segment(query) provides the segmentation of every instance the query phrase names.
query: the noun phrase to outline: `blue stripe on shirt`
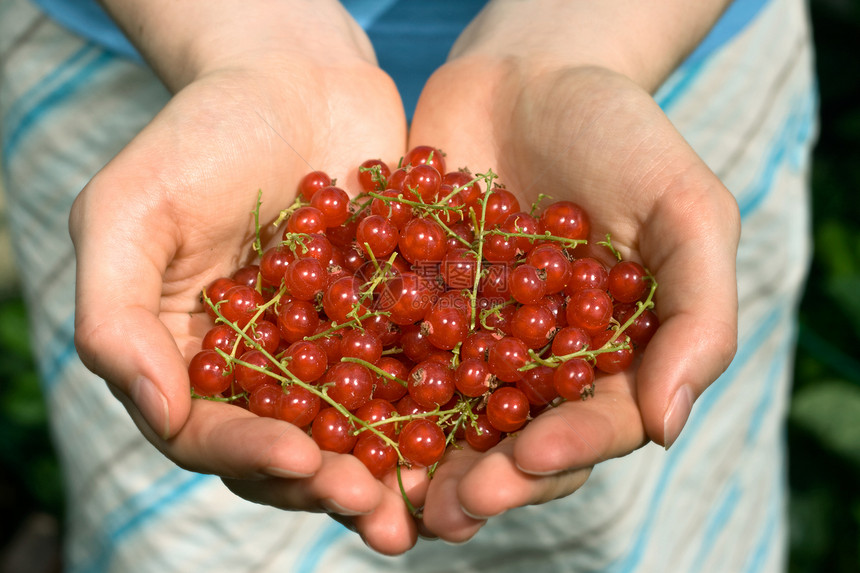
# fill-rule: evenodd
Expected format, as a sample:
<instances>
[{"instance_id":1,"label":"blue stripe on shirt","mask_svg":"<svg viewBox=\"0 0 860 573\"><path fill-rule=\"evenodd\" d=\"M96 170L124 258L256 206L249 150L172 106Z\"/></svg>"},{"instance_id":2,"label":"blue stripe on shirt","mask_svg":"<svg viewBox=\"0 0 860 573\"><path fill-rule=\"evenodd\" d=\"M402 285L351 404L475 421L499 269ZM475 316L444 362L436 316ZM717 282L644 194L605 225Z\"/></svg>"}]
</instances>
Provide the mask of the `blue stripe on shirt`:
<instances>
[{"instance_id":1,"label":"blue stripe on shirt","mask_svg":"<svg viewBox=\"0 0 860 573\"><path fill-rule=\"evenodd\" d=\"M641 560L653 529L652 525L657 516L657 509L667 493L672 476L690 444L696 443L689 439L692 435L701 430L709 412L719 404L719 400L748 361L757 354L777 324L784 320L790 306L776 301L774 307L738 345L739 350L733 362L722 376L700 397L692 414L685 427L681 436L667 453L668 459L660 475L636 538L630 551L620 559L608 565L607 571L620 572L633 572Z\"/></svg>"},{"instance_id":2,"label":"blue stripe on shirt","mask_svg":"<svg viewBox=\"0 0 860 573\"><path fill-rule=\"evenodd\" d=\"M35 102L23 102L33 104L22 113L20 120L8 130L3 142L2 152L4 168L8 167L21 140L51 111L59 106L79 90L83 89L89 85L93 77L115 58L111 53L99 50L98 55L81 67L77 69L75 73L61 82Z\"/></svg>"}]
</instances>

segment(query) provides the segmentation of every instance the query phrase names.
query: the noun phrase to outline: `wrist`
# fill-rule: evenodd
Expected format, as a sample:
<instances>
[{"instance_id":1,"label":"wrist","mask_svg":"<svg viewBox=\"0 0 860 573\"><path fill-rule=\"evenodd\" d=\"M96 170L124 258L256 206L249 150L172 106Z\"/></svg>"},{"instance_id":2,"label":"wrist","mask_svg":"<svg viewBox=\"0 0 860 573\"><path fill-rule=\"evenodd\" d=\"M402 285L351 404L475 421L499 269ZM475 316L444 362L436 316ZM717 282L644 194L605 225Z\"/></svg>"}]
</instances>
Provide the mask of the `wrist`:
<instances>
[{"instance_id":1,"label":"wrist","mask_svg":"<svg viewBox=\"0 0 860 573\"><path fill-rule=\"evenodd\" d=\"M106 9L169 89L175 92L202 76L224 69L281 69L283 64L310 67L338 65L342 63L361 61L376 63L373 49L365 34L337 1L308 2L299 0L247 2L236 0L215 0L206 3L153 0L140 1L104 0Z\"/></svg>"}]
</instances>

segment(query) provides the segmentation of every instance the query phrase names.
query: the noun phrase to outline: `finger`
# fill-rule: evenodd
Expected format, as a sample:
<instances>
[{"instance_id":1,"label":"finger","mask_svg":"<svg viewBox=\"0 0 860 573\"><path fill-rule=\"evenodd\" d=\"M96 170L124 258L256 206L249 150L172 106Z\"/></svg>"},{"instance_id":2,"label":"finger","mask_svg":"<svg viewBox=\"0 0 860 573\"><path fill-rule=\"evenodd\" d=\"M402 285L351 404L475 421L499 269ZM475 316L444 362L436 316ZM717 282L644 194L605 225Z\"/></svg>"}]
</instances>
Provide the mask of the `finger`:
<instances>
[{"instance_id":1,"label":"finger","mask_svg":"<svg viewBox=\"0 0 860 573\"><path fill-rule=\"evenodd\" d=\"M367 514L375 510L381 501L384 488L366 469L361 462L352 456L325 452L320 468L313 476L296 479L286 479L275 476L256 480L225 478L224 483L236 494L251 501L287 510L334 513L344 516L353 516Z\"/></svg>"},{"instance_id":2,"label":"finger","mask_svg":"<svg viewBox=\"0 0 860 573\"><path fill-rule=\"evenodd\" d=\"M177 242L171 215L141 198L141 183L112 177L109 167L93 179L75 201L69 223L77 259L75 341L79 356L89 369L118 388L133 400L157 435L167 438L175 434L184 424L190 408L190 396L186 365L172 334L159 319L163 275Z\"/></svg>"},{"instance_id":3,"label":"finger","mask_svg":"<svg viewBox=\"0 0 860 573\"><path fill-rule=\"evenodd\" d=\"M144 434L162 453L180 466L191 471L239 479L259 479L266 476L297 478L313 475L320 467L322 462L320 450L312 439L298 427L280 420L257 416L239 407L205 400L193 400L187 422L175 436L168 440L158 437L145 421L136 404L122 392L114 389L114 393L127 409Z\"/></svg>"},{"instance_id":4,"label":"finger","mask_svg":"<svg viewBox=\"0 0 860 573\"><path fill-rule=\"evenodd\" d=\"M629 373L602 377L596 380L594 396L581 401L567 401L538 415L513 441L514 455L517 467L528 474L538 476L550 476L571 470L590 467L602 461L625 455L642 446L646 440Z\"/></svg>"},{"instance_id":5,"label":"finger","mask_svg":"<svg viewBox=\"0 0 860 573\"><path fill-rule=\"evenodd\" d=\"M358 516L352 519L355 530L369 547L376 551L385 555L396 555L404 553L415 545L418 537L418 524L401 496L400 492L381 485L381 500L375 510L369 514Z\"/></svg>"},{"instance_id":6,"label":"finger","mask_svg":"<svg viewBox=\"0 0 860 573\"><path fill-rule=\"evenodd\" d=\"M472 468L462 476L457 490L462 512L476 521L484 520L501 514L510 509L527 505L540 504L572 494L584 484L590 474L591 468L577 468L545 476L530 475L522 471L517 465L514 455L515 445L518 438L505 440L494 448L477 457ZM434 527L443 527L445 523L438 523Z\"/></svg>"},{"instance_id":7,"label":"finger","mask_svg":"<svg viewBox=\"0 0 860 573\"><path fill-rule=\"evenodd\" d=\"M737 290L735 264L739 234L739 220L736 203L711 173L702 166L677 182L654 207L653 216L643 224L640 245L642 255L658 280L656 308L662 323L646 349L638 374L638 400L647 434L652 440L668 448L678 437L691 411L694 401L725 371L735 353L737 341Z\"/></svg>"},{"instance_id":8,"label":"finger","mask_svg":"<svg viewBox=\"0 0 860 573\"><path fill-rule=\"evenodd\" d=\"M472 538L486 522L486 519L477 519L470 516L463 510L459 496L459 488L461 480L477 462L482 454L468 447L449 452L443 459L435 473L428 489L422 520L426 532L452 543L460 543Z\"/></svg>"}]
</instances>

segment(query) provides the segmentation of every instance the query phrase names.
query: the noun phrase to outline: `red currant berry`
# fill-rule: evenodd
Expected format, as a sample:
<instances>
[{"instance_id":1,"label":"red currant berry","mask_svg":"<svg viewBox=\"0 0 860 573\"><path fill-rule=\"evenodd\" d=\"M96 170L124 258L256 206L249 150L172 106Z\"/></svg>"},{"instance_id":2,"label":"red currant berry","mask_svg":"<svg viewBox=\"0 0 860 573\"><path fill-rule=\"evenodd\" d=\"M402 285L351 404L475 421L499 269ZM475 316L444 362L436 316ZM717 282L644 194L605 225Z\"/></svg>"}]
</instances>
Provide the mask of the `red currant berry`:
<instances>
[{"instance_id":1,"label":"red currant berry","mask_svg":"<svg viewBox=\"0 0 860 573\"><path fill-rule=\"evenodd\" d=\"M515 238L499 234L488 234L485 238L482 250L482 257L488 261L495 263L506 263L514 260L517 252L517 243Z\"/></svg>"},{"instance_id":2,"label":"red currant berry","mask_svg":"<svg viewBox=\"0 0 860 573\"><path fill-rule=\"evenodd\" d=\"M468 358L461 361L455 372L455 384L458 391L465 396L470 397L477 397L482 395L489 391L494 384L488 363L484 360L477 358Z\"/></svg>"},{"instance_id":3,"label":"red currant berry","mask_svg":"<svg viewBox=\"0 0 860 573\"><path fill-rule=\"evenodd\" d=\"M515 382L522 378L523 374L519 369L526 365L529 360L528 347L524 342L517 338L510 336L506 336L493 345L489 352L489 361L490 371L498 378L505 382Z\"/></svg>"},{"instance_id":4,"label":"red currant berry","mask_svg":"<svg viewBox=\"0 0 860 573\"><path fill-rule=\"evenodd\" d=\"M370 208L371 214L383 217L390 221L397 229L402 229L413 217L412 207L395 199L402 193L397 190L387 190L381 194L391 200L385 200L378 198L374 198Z\"/></svg>"},{"instance_id":5,"label":"red currant berry","mask_svg":"<svg viewBox=\"0 0 860 573\"><path fill-rule=\"evenodd\" d=\"M214 350L202 350L192 357L188 370L191 386L198 395L205 396L215 396L225 391L230 387L234 380L233 372L229 368L224 358Z\"/></svg>"},{"instance_id":6,"label":"red currant berry","mask_svg":"<svg viewBox=\"0 0 860 573\"><path fill-rule=\"evenodd\" d=\"M402 256L413 265L428 262L437 262L441 261L447 249L447 244L444 231L435 221L424 218L415 218L408 222L401 233L398 245Z\"/></svg>"},{"instance_id":7,"label":"red currant berry","mask_svg":"<svg viewBox=\"0 0 860 573\"><path fill-rule=\"evenodd\" d=\"M214 326L205 334L201 345L202 349L219 349L228 354L232 354L240 335L229 325L221 323ZM240 354L244 351L244 344L240 343L237 348L237 353Z\"/></svg>"},{"instance_id":8,"label":"red currant berry","mask_svg":"<svg viewBox=\"0 0 860 573\"><path fill-rule=\"evenodd\" d=\"M568 299L566 314L569 325L578 327L593 335L608 328L612 317L613 309L612 301L606 291L598 289L585 289L576 292Z\"/></svg>"},{"instance_id":9,"label":"red currant berry","mask_svg":"<svg viewBox=\"0 0 860 573\"><path fill-rule=\"evenodd\" d=\"M431 305L432 299L429 285L425 279L414 273L403 273L402 275L386 281L378 299L375 308L381 311L390 313L388 317L394 324L403 326L412 324L424 318Z\"/></svg>"},{"instance_id":10,"label":"red currant berry","mask_svg":"<svg viewBox=\"0 0 860 573\"><path fill-rule=\"evenodd\" d=\"M469 326L467 315L462 309L436 303L428 312L422 325L431 344L437 348L444 350L451 350L459 343L463 342L468 334Z\"/></svg>"},{"instance_id":11,"label":"red currant berry","mask_svg":"<svg viewBox=\"0 0 860 573\"><path fill-rule=\"evenodd\" d=\"M373 398L383 399L393 403L400 399L407 393L407 389L406 385L410 370L402 361L396 358L388 356L382 356L375 366L380 369L395 379L376 374L374 380L374 385ZM396 381L401 380L403 383Z\"/></svg>"},{"instance_id":12,"label":"red currant berry","mask_svg":"<svg viewBox=\"0 0 860 573\"><path fill-rule=\"evenodd\" d=\"M322 212L326 227L335 227L343 224L349 217L349 198L346 192L341 188L334 186L329 186L316 191L313 195L310 200L311 205Z\"/></svg>"},{"instance_id":13,"label":"red currant berry","mask_svg":"<svg viewBox=\"0 0 860 573\"><path fill-rule=\"evenodd\" d=\"M349 319L348 314L357 308L356 314L360 317L367 313L367 309L364 303L359 304L361 283L354 276L347 276L339 279L330 285L325 292L323 299L323 308L326 315L331 319L337 322L347 322Z\"/></svg>"},{"instance_id":14,"label":"red currant berry","mask_svg":"<svg viewBox=\"0 0 860 573\"><path fill-rule=\"evenodd\" d=\"M645 295L648 286L647 281L647 272L640 264L633 261L620 261L613 266L608 275L607 287L609 292L616 301L624 303L632 303L637 301Z\"/></svg>"},{"instance_id":15,"label":"red currant berry","mask_svg":"<svg viewBox=\"0 0 860 573\"><path fill-rule=\"evenodd\" d=\"M386 188L387 180L391 173L389 166L380 159L368 159L359 166L358 175L359 184L364 192L377 192Z\"/></svg>"},{"instance_id":16,"label":"red currant berry","mask_svg":"<svg viewBox=\"0 0 860 573\"><path fill-rule=\"evenodd\" d=\"M323 292L327 282L327 273L322 263L314 257L304 257L293 261L288 266L285 275L285 282L287 290L294 299L309 301L313 300L317 295Z\"/></svg>"},{"instance_id":17,"label":"red currant berry","mask_svg":"<svg viewBox=\"0 0 860 573\"><path fill-rule=\"evenodd\" d=\"M571 263L559 247L553 244L547 244L543 245L539 245L532 249L527 256L526 262L536 268L544 270L546 274L546 289L547 293L557 293L562 291L566 286L570 279L571 271Z\"/></svg>"},{"instance_id":18,"label":"red currant berry","mask_svg":"<svg viewBox=\"0 0 860 573\"><path fill-rule=\"evenodd\" d=\"M482 413L477 415L476 420L472 423L467 423L465 429L464 437L467 443L476 451L483 452L498 444L501 439L502 433L491 424L487 415Z\"/></svg>"},{"instance_id":19,"label":"red currant berry","mask_svg":"<svg viewBox=\"0 0 860 573\"><path fill-rule=\"evenodd\" d=\"M236 270L232 275L232 279L238 284L244 285L256 290L259 274L259 265L251 265L246 265Z\"/></svg>"},{"instance_id":20,"label":"red currant berry","mask_svg":"<svg viewBox=\"0 0 860 573\"><path fill-rule=\"evenodd\" d=\"M522 264L513 269L510 279L510 288L511 294L516 301L522 304L534 304L541 300L546 293L546 273L528 264Z\"/></svg>"},{"instance_id":21,"label":"red currant berry","mask_svg":"<svg viewBox=\"0 0 860 573\"><path fill-rule=\"evenodd\" d=\"M535 304L531 305L523 305L517 308L511 322L511 334L524 342L529 348L537 349L542 347L550 342L555 331L555 320L550 311L542 305Z\"/></svg>"},{"instance_id":22,"label":"red currant berry","mask_svg":"<svg viewBox=\"0 0 860 573\"><path fill-rule=\"evenodd\" d=\"M251 392L259 386L266 384L280 384L272 375L276 372L276 368L269 358L264 354L257 350L250 350L245 352L241 355L240 360L243 364L236 364L234 371L235 380L244 391Z\"/></svg>"},{"instance_id":23,"label":"red currant berry","mask_svg":"<svg viewBox=\"0 0 860 573\"><path fill-rule=\"evenodd\" d=\"M364 405L355 411L355 415L360 419L367 423L372 425L374 430L383 434L392 439L395 434L395 422L390 422L386 423L384 421L398 416L397 410L392 403L385 399L374 398ZM373 433L366 430L364 431L368 433Z\"/></svg>"},{"instance_id":24,"label":"red currant berry","mask_svg":"<svg viewBox=\"0 0 860 573\"><path fill-rule=\"evenodd\" d=\"M568 294L573 294L575 291L592 288L605 290L607 285L608 272L603 264L596 259L589 257L582 257L571 262L571 276L565 291Z\"/></svg>"},{"instance_id":25,"label":"red currant berry","mask_svg":"<svg viewBox=\"0 0 860 573\"><path fill-rule=\"evenodd\" d=\"M485 230L491 228L504 222L507 217L512 214L520 211L520 205L515 195L506 189L497 187L492 190L486 200L486 205L484 225Z\"/></svg>"},{"instance_id":26,"label":"red currant berry","mask_svg":"<svg viewBox=\"0 0 860 573\"><path fill-rule=\"evenodd\" d=\"M287 360L287 369L300 380L307 383L311 383L320 379L326 371L328 363L327 356L323 348L317 342L300 340L291 344L286 351L284 356Z\"/></svg>"},{"instance_id":27,"label":"red currant berry","mask_svg":"<svg viewBox=\"0 0 860 573\"><path fill-rule=\"evenodd\" d=\"M322 379L322 384L330 384L327 395L350 411L356 410L371 400L373 389L373 377L369 369L357 363L343 362L331 366Z\"/></svg>"},{"instance_id":28,"label":"red currant berry","mask_svg":"<svg viewBox=\"0 0 860 573\"><path fill-rule=\"evenodd\" d=\"M300 180L298 189L300 194L305 201L310 201L316 192L332 184L331 178L325 173L321 171L314 171L307 174Z\"/></svg>"},{"instance_id":29,"label":"red currant berry","mask_svg":"<svg viewBox=\"0 0 860 573\"><path fill-rule=\"evenodd\" d=\"M434 167L440 173L446 173L444 156L443 152L433 147L424 145L420 145L414 147L407 152L402 161L402 165L407 165L416 166L425 164Z\"/></svg>"},{"instance_id":30,"label":"red currant berry","mask_svg":"<svg viewBox=\"0 0 860 573\"><path fill-rule=\"evenodd\" d=\"M260 320L253 324L247 333L251 338L255 344L259 345L261 349L270 354L276 353L281 341L281 336L278 326L274 323L268 320Z\"/></svg>"},{"instance_id":31,"label":"red currant berry","mask_svg":"<svg viewBox=\"0 0 860 573\"><path fill-rule=\"evenodd\" d=\"M258 311L258 307L265 302L261 294L254 289L244 285L238 285L228 290L222 303L218 308L224 318L240 327L247 325Z\"/></svg>"},{"instance_id":32,"label":"red currant berry","mask_svg":"<svg viewBox=\"0 0 860 573\"><path fill-rule=\"evenodd\" d=\"M537 406L544 406L559 396L553 384L554 368L542 365L539 365L523 372L523 377L516 382L516 387L525 394L530 404Z\"/></svg>"},{"instance_id":33,"label":"red currant berry","mask_svg":"<svg viewBox=\"0 0 860 573\"><path fill-rule=\"evenodd\" d=\"M463 343L460 349L460 359L465 360L472 358L487 361L489 356L489 350L501 337L494 334L488 331L477 331L469 334Z\"/></svg>"},{"instance_id":34,"label":"red currant berry","mask_svg":"<svg viewBox=\"0 0 860 573\"><path fill-rule=\"evenodd\" d=\"M321 399L317 395L306 389L295 385L290 385L283 389L282 393L275 407L275 417L293 424L301 428L309 426L319 413L321 406Z\"/></svg>"},{"instance_id":35,"label":"red currant berry","mask_svg":"<svg viewBox=\"0 0 860 573\"><path fill-rule=\"evenodd\" d=\"M339 453L350 453L357 442L357 437L354 433L355 429L351 421L334 408L328 407L321 410L312 422L311 431L312 438L322 450L331 451Z\"/></svg>"},{"instance_id":36,"label":"red currant berry","mask_svg":"<svg viewBox=\"0 0 860 573\"><path fill-rule=\"evenodd\" d=\"M501 230L519 235L534 235L539 233L538 226L538 221L530 214L523 212L518 212L508 215L500 226ZM521 253L528 253L535 245L535 239L523 236L518 236L515 240L517 248Z\"/></svg>"},{"instance_id":37,"label":"red currant berry","mask_svg":"<svg viewBox=\"0 0 860 573\"><path fill-rule=\"evenodd\" d=\"M458 247L447 251L442 260L441 269L441 274L444 281L447 286L452 289L471 289L474 285L477 269L477 258L475 253L469 249Z\"/></svg>"},{"instance_id":38,"label":"red currant berry","mask_svg":"<svg viewBox=\"0 0 860 573\"><path fill-rule=\"evenodd\" d=\"M637 316L629 326L627 326L623 333L630 337L631 341L637 349L645 347L656 332L659 325L659 320L656 314L650 309L645 309L642 313ZM637 309L636 304L619 304L614 307L614 317L622 326L626 324L630 318L634 315Z\"/></svg>"},{"instance_id":39,"label":"red currant berry","mask_svg":"<svg viewBox=\"0 0 860 573\"><path fill-rule=\"evenodd\" d=\"M398 458L397 451L390 445L386 443L378 436L367 431L359 436L352 453L356 457L363 463L374 477L380 479L397 465Z\"/></svg>"},{"instance_id":40,"label":"red currant berry","mask_svg":"<svg viewBox=\"0 0 860 573\"><path fill-rule=\"evenodd\" d=\"M323 214L319 209L309 206L302 206L290 215L286 225L285 234L290 233L312 234L313 233L324 233L326 228Z\"/></svg>"},{"instance_id":41,"label":"red currant berry","mask_svg":"<svg viewBox=\"0 0 860 573\"><path fill-rule=\"evenodd\" d=\"M419 405L431 409L445 404L453 397L455 389L454 372L444 364L434 361L425 361L416 365L409 374L408 383L408 393Z\"/></svg>"},{"instance_id":42,"label":"red currant berry","mask_svg":"<svg viewBox=\"0 0 860 573\"><path fill-rule=\"evenodd\" d=\"M431 165L422 164L414 166L408 170L403 182L403 187L410 200L419 201L426 203L434 203L440 188L442 177L439 172Z\"/></svg>"},{"instance_id":43,"label":"red currant berry","mask_svg":"<svg viewBox=\"0 0 860 573\"><path fill-rule=\"evenodd\" d=\"M597 369L608 374L613 374L621 372L629 368L633 362L634 354L632 348L625 348L621 347L614 351L610 352L602 352L596 355L595 360ZM593 337L593 341L594 349L599 349L604 347L615 333L613 330L607 330L599 333ZM613 343L614 346L619 346L627 339L621 334Z\"/></svg>"},{"instance_id":44,"label":"red currant berry","mask_svg":"<svg viewBox=\"0 0 860 573\"><path fill-rule=\"evenodd\" d=\"M569 201L559 201L548 206L541 215L539 221L539 229L542 234L549 231L551 235L570 239L583 240L587 239L590 229L590 224L586 211L578 205Z\"/></svg>"},{"instance_id":45,"label":"red currant berry","mask_svg":"<svg viewBox=\"0 0 860 573\"><path fill-rule=\"evenodd\" d=\"M419 466L428 467L440 461L445 452L446 440L443 430L433 422L425 418L417 418L407 423L401 431L399 438L399 447L401 454L410 463Z\"/></svg>"},{"instance_id":46,"label":"red currant berry","mask_svg":"<svg viewBox=\"0 0 860 573\"><path fill-rule=\"evenodd\" d=\"M287 246L277 246L268 249L263 253L260 263L260 274L264 284L268 286L276 288L280 286L284 278L289 264L296 259L295 255Z\"/></svg>"},{"instance_id":47,"label":"red currant berry","mask_svg":"<svg viewBox=\"0 0 860 573\"><path fill-rule=\"evenodd\" d=\"M454 171L443 174L442 184L449 185L454 189L459 189L458 195L462 198L463 202L464 211L466 211L471 207L478 213L478 200L481 196L481 191L473 175L464 171Z\"/></svg>"},{"instance_id":48,"label":"red currant berry","mask_svg":"<svg viewBox=\"0 0 860 573\"><path fill-rule=\"evenodd\" d=\"M283 391L280 385L270 384L265 384L257 387L250 393L248 400L248 407L250 411L258 416L263 417L275 418L277 414L277 408L281 398L283 395Z\"/></svg>"},{"instance_id":49,"label":"red currant berry","mask_svg":"<svg viewBox=\"0 0 860 573\"><path fill-rule=\"evenodd\" d=\"M297 300L292 300L284 304L280 305L278 312L278 326L283 340L290 344L313 334L319 324L319 315L313 304L307 301Z\"/></svg>"},{"instance_id":50,"label":"red currant berry","mask_svg":"<svg viewBox=\"0 0 860 573\"><path fill-rule=\"evenodd\" d=\"M594 372L592 367L586 360L579 358L574 358L563 363L557 367L553 379L554 386L559 395L568 400L574 400L583 399L594 394Z\"/></svg>"},{"instance_id":51,"label":"red currant berry","mask_svg":"<svg viewBox=\"0 0 860 573\"><path fill-rule=\"evenodd\" d=\"M378 336L366 330L353 329L349 329L342 335L341 346L341 353L342 357L356 358L372 364L376 364L382 355L383 345Z\"/></svg>"},{"instance_id":52,"label":"red currant berry","mask_svg":"<svg viewBox=\"0 0 860 573\"><path fill-rule=\"evenodd\" d=\"M389 220L379 215L370 215L362 220L357 229L356 234L356 241L360 248L377 258L386 257L392 253L397 246L399 238L399 232L396 226Z\"/></svg>"},{"instance_id":53,"label":"red currant berry","mask_svg":"<svg viewBox=\"0 0 860 573\"><path fill-rule=\"evenodd\" d=\"M512 386L502 386L491 393L487 402L486 412L490 424L501 432L513 432L521 428L527 422L530 411L529 402L525 394L520 390Z\"/></svg>"}]
</instances>

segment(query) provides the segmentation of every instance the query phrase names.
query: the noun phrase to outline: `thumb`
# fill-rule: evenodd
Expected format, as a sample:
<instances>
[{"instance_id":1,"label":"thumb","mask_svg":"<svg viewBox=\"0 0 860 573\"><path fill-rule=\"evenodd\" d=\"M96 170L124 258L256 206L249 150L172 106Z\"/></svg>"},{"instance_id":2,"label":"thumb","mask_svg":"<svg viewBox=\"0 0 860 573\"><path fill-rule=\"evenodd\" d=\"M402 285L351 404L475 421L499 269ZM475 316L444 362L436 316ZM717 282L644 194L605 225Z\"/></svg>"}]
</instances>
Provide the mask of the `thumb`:
<instances>
[{"instance_id":1,"label":"thumb","mask_svg":"<svg viewBox=\"0 0 860 573\"><path fill-rule=\"evenodd\" d=\"M675 442L685 425L695 401L728 367L736 351L738 302L735 264L740 227L736 204L727 192L719 193L712 189L704 192L687 191L670 194L658 208L652 224L645 225L641 245L642 255L649 263L658 283L656 307L661 323L645 350L637 376L637 399L646 432L650 439L668 448Z\"/></svg>"},{"instance_id":2,"label":"thumb","mask_svg":"<svg viewBox=\"0 0 860 573\"><path fill-rule=\"evenodd\" d=\"M75 343L81 360L90 370L127 395L154 432L166 440L181 429L189 414L191 398L186 364L175 339L160 317L160 302L166 262L153 255L158 239L142 239L153 235L153 229L144 227L145 215L119 218L117 214L129 211L119 204L121 193L100 193L92 186L82 192L73 207L70 219L70 231L77 256Z\"/></svg>"}]
</instances>

